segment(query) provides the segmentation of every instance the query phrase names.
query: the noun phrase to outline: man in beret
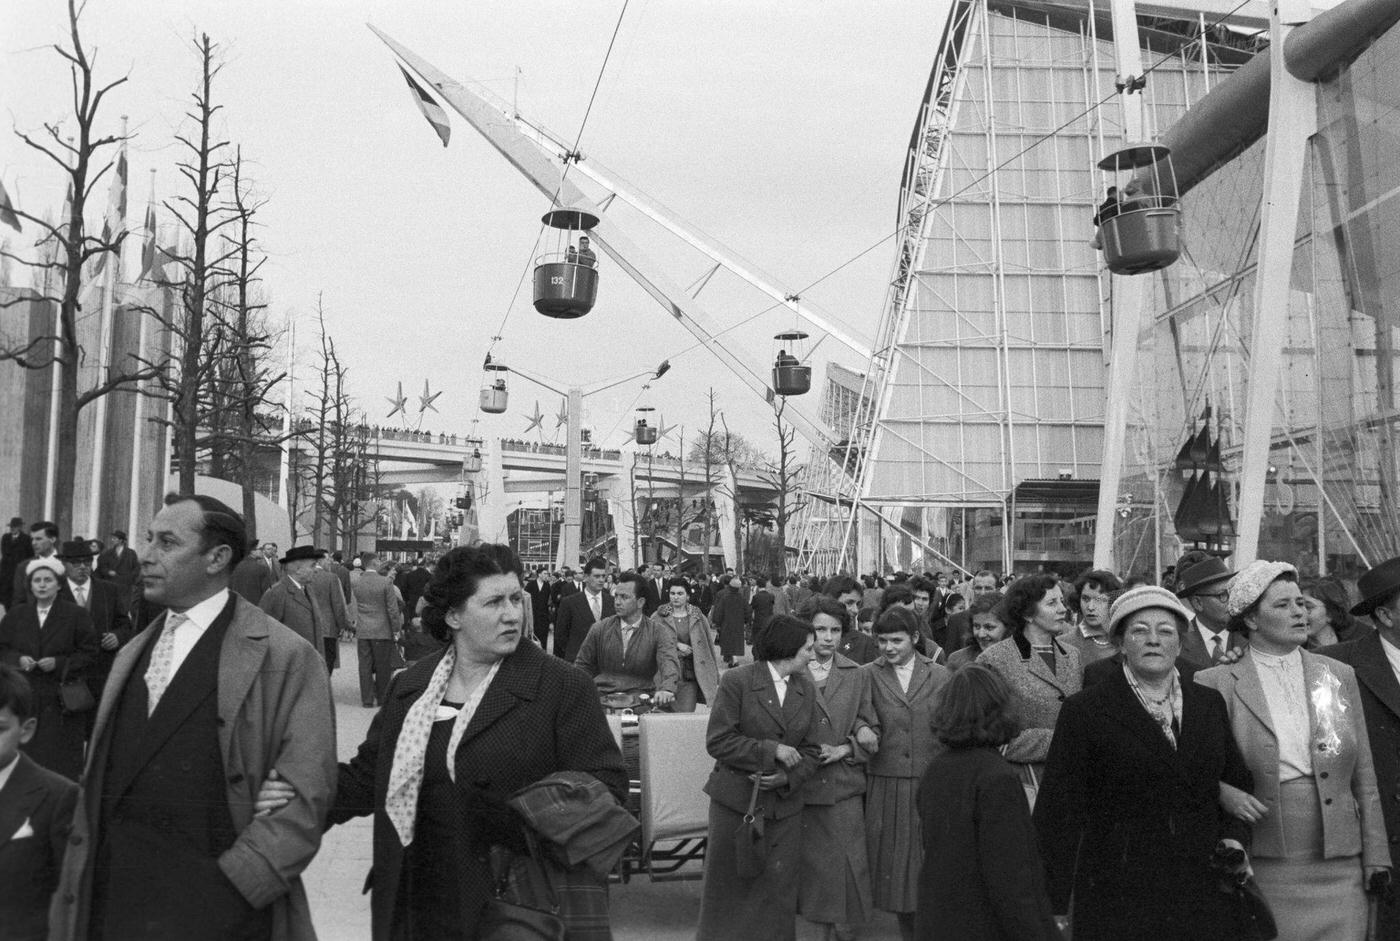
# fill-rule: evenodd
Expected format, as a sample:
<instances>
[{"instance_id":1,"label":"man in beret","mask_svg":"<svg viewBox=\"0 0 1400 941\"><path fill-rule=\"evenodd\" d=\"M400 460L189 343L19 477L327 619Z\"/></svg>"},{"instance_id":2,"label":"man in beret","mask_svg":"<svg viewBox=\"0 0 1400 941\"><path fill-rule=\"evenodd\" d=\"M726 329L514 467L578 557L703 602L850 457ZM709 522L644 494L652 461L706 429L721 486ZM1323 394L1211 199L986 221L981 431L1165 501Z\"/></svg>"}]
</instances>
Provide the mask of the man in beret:
<instances>
[{"instance_id":1,"label":"man in beret","mask_svg":"<svg viewBox=\"0 0 1400 941\"><path fill-rule=\"evenodd\" d=\"M1347 664L1353 668L1359 687L1387 833L1392 846L1400 842L1400 556L1381 563L1363 574L1357 583L1361 599L1350 611L1353 616L1370 618L1376 628L1355 640L1320 649L1319 653ZM1393 892L1382 895L1378 939L1400 940L1400 907Z\"/></svg>"}]
</instances>

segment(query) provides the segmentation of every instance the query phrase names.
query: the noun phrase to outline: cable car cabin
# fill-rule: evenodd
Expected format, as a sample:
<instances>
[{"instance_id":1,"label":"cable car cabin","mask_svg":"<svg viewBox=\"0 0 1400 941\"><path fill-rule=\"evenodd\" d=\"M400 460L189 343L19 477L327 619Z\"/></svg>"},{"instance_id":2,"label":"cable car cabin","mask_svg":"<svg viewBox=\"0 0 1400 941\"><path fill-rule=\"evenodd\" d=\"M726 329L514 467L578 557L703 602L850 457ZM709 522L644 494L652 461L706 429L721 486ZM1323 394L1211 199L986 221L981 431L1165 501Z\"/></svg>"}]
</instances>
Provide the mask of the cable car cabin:
<instances>
[{"instance_id":1,"label":"cable car cabin","mask_svg":"<svg viewBox=\"0 0 1400 941\"><path fill-rule=\"evenodd\" d=\"M483 463L480 450L474 448L472 451L464 456L462 467L464 472L468 474L475 474L482 470Z\"/></svg>"},{"instance_id":2,"label":"cable car cabin","mask_svg":"<svg viewBox=\"0 0 1400 941\"><path fill-rule=\"evenodd\" d=\"M485 373L479 401L481 410L489 414L501 414L507 410L509 398L505 374L509 371L509 367L503 363L493 362L488 352L484 368Z\"/></svg>"},{"instance_id":3,"label":"cable car cabin","mask_svg":"<svg viewBox=\"0 0 1400 941\"><path fill-rule=\"evenodd\" d=\"M588 314L596 302L598 282L597 258L586 235L577 234L590 230L598 224L598 216L582 210L561 208L546 213L542 218L543 224L563 231L564 250L542 255L537 258L533 276L534 306L539 314L560 319L572 319Z\"/></svg>"},{"instance_id":4,"label":"cable car cabin","mask_svg":"<svg viewBox=\"0 0 1400 941\"><path fill-rule=\"evenodd\" d=\"M1097 241L1103 253L1106 266L1115 274L1130 275L1156 271L1173 263L1180 257L1180 212L1175 176L1168 147L1153 144L1132 146L1108 155L1098 164L1099 168L1119 176L1123 185L1110 187L1108 195L1093 219L1099 230Z\"/></svg>"},{"instance_id":5,"label":"cable car cabin","mask_svg":"<svg viewBox=\"0 0 1400 941\"><path fill-rule=\"evenodd\" d=\"M778 334L774 340L785 345L777 353L772 371L772 386L775 393L784 396L801 395L807 393L811 387L811 366L802 362L798 356L787 350L801 346L809 336L799 331Z\"/></svg>"},{"instance_id":6,"label":"cable car cabin","mask_svg":"<svg viewBox=\"0 0 1400 941\"><path fill-rule=\"evenodd\" d=\"M639 419L634 428L634 434L636 442L640 445L644 445L648 446L653 445L657 442L659 428L649 425L646 419Z\"/></svg>"}]
</instances>

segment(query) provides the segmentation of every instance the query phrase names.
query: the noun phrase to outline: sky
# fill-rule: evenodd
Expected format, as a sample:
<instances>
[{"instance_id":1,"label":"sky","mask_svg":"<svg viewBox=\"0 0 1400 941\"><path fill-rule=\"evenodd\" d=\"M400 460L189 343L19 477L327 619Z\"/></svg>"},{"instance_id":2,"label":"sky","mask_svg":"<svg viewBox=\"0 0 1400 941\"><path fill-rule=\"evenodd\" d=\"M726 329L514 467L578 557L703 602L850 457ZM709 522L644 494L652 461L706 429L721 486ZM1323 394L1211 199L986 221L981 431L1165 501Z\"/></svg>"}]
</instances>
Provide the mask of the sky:
<instances>
[{"instance_id":1,"label":"sky","mask_svg":"<svg viewBox=\"0 0 1400 941\"><path fill-rule=\"evenodd\" d=\"M371 422L389 422L387 400L402 382L413 424L424 381L441 394L422 428L522 438L538 402L545 441L561 440L559 396L512 377L510 410L495 418L477 411L481 363L495 335L495 356L560 388L603 384L670 360L673 369L646 390L640 379L585 399L585 423L606 446L620 446L640 404L653 406L676 433L661 447L674 451L706 423L709 388L734 429L775 452L771 411L605 256L595 311L576 321L552 321L532 311L527 274L548 199L451 110L452 139L446 149L415 107L392 54L365 25L372 24L460 81L474 81L566 139L576 137L624 2L513 0L125 0L90 0L81 24L86 45L96 49L98 80L129 79L110 93L99 118L101 129L116 133L125 114L132 132L130 225L139 228L154 176L158 202L180 194L176 142L199 72L192 40L204 31L217 43L224 63L213 90L223 136L239 146L265 205L260 212L271 318L298 322L298 377L308 374L317 300L349 374L349 389ZM898 188L906 148L942 28L943 1L630 0L578 146L691 227L748 260L867 343L876 335L892 268ZM0 43L0 105L9 126L34 132L45 122L72 122L67 71L50 46L66 36L64 7L54 0L6 0ZM763 364L776 354L773 334L800 326L813 334L814 389L798 405L815 418L827 359L861 370L860 358L732 276L720 274L699 295L732 345ZM6 130L0 134L0 178L21 209L58 211L65 185L58 172ZM608 213L669 280L688 286L709 271L710 261L620 202ZM91 225L107 205L105 183L92 198ZM862 257L804 290L863 251Z\"/></svg>"}]
</instances>

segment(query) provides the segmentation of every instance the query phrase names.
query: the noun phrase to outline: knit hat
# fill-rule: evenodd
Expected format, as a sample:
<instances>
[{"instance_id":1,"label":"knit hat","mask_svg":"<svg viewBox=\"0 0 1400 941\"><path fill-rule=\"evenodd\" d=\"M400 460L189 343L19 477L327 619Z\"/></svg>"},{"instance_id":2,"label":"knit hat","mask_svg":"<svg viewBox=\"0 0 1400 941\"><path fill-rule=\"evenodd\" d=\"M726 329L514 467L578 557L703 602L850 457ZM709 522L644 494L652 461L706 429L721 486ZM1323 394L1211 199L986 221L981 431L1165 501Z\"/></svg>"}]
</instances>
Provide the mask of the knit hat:
<instances>
[{"instance_id":1,"label":"knit hat","mask_svg":"<svg viewBox=\"0 0 1400 941\"><path fill-rule=\"evenodd\" d=\"M1292 574L1296 579L1297 569L1289 563L1256 560L1237 573L1229 583L1227 609L1230 617L1238 617L1253 605L1276 579L1283 574Z\"/></svg>"},{"instance_id":2,"label":"knit hat","mask_svg":"<svg viewBox=\"0 0 1400 941\"><path fill-rule=\"evenodd\" d=\"M1111 637L1119 637L1119 626L1125 626L1127 621L1132 615L1149 608L1158 608L1170 611L1189 624L1192 616L1175 594L1159 586L1143 585L1125 591L1112 603L1109 614L1108 632Z\"/></svg>"}]
</instances>

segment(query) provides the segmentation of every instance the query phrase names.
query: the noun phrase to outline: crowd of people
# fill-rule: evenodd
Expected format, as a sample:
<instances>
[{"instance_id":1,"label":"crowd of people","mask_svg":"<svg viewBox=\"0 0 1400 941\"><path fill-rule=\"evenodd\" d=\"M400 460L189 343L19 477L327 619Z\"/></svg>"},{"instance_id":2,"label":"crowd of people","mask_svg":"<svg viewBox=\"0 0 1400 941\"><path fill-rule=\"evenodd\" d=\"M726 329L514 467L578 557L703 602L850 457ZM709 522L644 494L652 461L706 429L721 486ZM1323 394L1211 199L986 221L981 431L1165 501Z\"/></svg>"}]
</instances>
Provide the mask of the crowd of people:
<instances>
[{"instance_id":1,"label":"crowd of people","mask_svg":"<svg viewBox=\"0 0 1400 941\"><path fill-rule=\"evenodd\" d=\"M702 788L710 804L698 938L792 938L804 918L833 940L858 937L877 911L892 913L905 939L1400 939L1389 846L1400 840L1400 558L1377 565L1354 584L1300 577L1288 561L1257 561L1236 572L1216 556L1189 552L1158 585L1108 572L866 576L695 575L655 564L621 572L601 558L573 569L526 571L508 546L478 545L407 563L250 542L240 514L208 496L170 496L136 552L119 531L107 546L13 520L0 553L0 938L311 938L315 934L301 877L328 826L373 817L371 934L376 940L490 937L511 918L572 939L610 938L607 879L637 835L626 805L629 773L605 713L705 710L712 771ZM356 644L362 705L378 710L352 759L337 762L330 677L344 642Z\"/></svg>"}]
</instances>

